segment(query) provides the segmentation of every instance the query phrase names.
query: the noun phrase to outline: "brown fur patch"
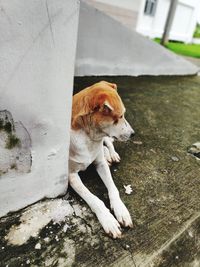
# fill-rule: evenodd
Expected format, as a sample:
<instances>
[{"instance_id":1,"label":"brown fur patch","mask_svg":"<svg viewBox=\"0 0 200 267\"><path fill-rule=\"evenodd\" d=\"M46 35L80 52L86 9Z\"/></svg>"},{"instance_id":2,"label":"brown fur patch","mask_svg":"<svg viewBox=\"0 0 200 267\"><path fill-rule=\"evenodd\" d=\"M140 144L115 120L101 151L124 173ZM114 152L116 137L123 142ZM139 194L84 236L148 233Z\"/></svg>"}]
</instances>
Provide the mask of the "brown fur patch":
<instances>
[{"instance_id":1,"label":"brown fur patch","mask_svg":"<svg viewBox=\"0 0 200 267\"><path fill-rule=\"evenodd\" d=\"M125 110L124 106L119 95L116 90L117 88L116 84L109 83L105 81L100 82L95 84L91 86L86 88L73 96L72 115L72 120L71 125L73 129L80 129L81 127L80 123L80 118L91 114L91 119L93 119L95 124L100 124L106 121L110 122L111 121L115 120L124 114ZM111 111L105 110L103 106L106 101L109 105L114 109Z\"/></svg>"}]
</instances>

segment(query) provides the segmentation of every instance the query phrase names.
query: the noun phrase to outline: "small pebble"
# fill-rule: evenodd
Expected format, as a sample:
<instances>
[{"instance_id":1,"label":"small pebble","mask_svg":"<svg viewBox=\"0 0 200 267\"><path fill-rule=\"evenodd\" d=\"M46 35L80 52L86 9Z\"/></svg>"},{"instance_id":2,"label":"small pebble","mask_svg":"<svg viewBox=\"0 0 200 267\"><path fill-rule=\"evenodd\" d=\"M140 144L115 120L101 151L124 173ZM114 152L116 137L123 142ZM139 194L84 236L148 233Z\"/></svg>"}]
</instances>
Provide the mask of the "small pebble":
<instances>
[{"instance_id":1,"label":"small pebble","mask_svg":"<svg viewBox=\"0 0 200 267\"><path fill-rule=\"evenodd\" d=\"M66 232L69 227L68 223L67 225L66 223L63 228L63 232L66 233Z\"/></svg>"},{"instance_id":2,"label":"small pebble","mask_svg":"<svg viewBox=\"0 0 200 267\"><path fill-rule=\"evenodd\" d=\"M175 156L172 156L171 159L176 162L180 161L179 160L179 158Z\"/></svg>"},{"instance_id":3,"label":"small pebble","mask_svg":"<svg viewBox=\"0 0 200 267\"><path fill-rule=\"evenodd\" d=\"M50 238L49 237L45 237L44 240L45 242L49 242L50 240Z\"/></svg>"},{"instance_id":4,"label":"small pebble","mask_svg":"<svg viewBox=\"0 0 200 267\"><path fill-rule=\"evenodd\" d=\"M193 234L190 230L188 233L191 238L193 238Z\"/></svg>"},{"instance_id":5,"label":"small pebble","mask_svg":"<svg viewBox=\"0 0 200 267\"><path fill-rule=\"evenodd\" d=\"M35 249L39 249L37 250L41 249L41 245L42 244L38 243L35 245Z\"/></svg>"}]
</instances>

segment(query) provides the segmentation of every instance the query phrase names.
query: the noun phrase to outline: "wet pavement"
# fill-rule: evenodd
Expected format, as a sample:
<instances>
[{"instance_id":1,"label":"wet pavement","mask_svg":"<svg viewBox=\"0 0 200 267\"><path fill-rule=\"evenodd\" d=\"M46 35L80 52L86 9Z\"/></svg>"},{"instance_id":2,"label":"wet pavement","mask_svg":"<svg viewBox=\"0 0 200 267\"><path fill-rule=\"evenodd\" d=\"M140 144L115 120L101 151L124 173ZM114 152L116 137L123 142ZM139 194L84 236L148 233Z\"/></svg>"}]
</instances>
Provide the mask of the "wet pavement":
<instances>
[{"instance_id":1,"label":"wet pavement","mask_svg":"<svg viewBox=\"0 0 200 267\"><path fill-rule=\"evenodd\" d=\"M10 215L0 220L0 267L13 266L67 266L124 266L149 266L164 267L172 266L185 267L191 266L195 267L200 266L200 160L188 152L191 145L200 141L200 76L192 77L140 77L136 78L126 77L84 77L75 79L75 90L77 91L100 80L105 80L118 83L118 91L122 98L127 110L127 119L133 127L136 133L135 138L126 143L116 143L116 149L121 157L121 162L111 167L112 173L122 199L130 211L134 225L134 229L124 229L122 239L114 240L105 235L98 222L87 206L71 189L67 198L74 210L74 215L69 217L65 222L60 223L50 222L40 231L39 236L31 237L27 243L19 246L8 244L5 237L9 232L11 226L20 224L20 217L24 210ZM105 202L109 206L107 191L92 166L86 172L82 174L82 178L87 187ZM133 192L129 195L125 193L124 185L132 185Z\"/></svg>"}]
</instances>

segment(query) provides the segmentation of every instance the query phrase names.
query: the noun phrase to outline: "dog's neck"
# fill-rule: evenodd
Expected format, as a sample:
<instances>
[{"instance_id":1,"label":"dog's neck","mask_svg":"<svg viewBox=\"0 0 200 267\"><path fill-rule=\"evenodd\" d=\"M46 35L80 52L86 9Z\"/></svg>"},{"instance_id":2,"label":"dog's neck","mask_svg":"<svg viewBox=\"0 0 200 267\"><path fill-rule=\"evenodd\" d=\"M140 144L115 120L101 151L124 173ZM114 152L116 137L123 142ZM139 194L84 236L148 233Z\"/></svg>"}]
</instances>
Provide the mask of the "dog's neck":
<instances>
[{"instance_id":1,"label":"dog's neck","mask_svg":"<svg viewBox=\"0 0 200 267\"><path fill-rule=\"evenodd\" d=\"M92 141L97 142L101 142L104 137L107 136L99 127L94 126L92 121L91 119L91 115L86 115L88 116L81 117L79 121L79 125L81 126L81 129L85 131L85 132L89 137Z\"/></svg>"}]
</instances>

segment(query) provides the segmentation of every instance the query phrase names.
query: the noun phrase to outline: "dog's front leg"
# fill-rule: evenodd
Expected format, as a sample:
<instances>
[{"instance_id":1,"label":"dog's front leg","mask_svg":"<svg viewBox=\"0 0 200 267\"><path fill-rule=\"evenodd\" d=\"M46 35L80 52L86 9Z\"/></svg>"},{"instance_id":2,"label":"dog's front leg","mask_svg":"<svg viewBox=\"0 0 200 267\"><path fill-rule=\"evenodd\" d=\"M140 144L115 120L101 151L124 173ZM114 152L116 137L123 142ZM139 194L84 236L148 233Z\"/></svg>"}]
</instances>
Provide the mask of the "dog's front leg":
<instances>
[{"instance_id":1,"label":"dog's front leg","mask_svg":"<svg viewBox=\"0 0 200 267\"><path fill-rule=\"evenodd\" d=\"M103 141L107 148L108 148L110 156L111 159L108 158L110 157L106 157L105 153L104 155L110 165L113 162L118 162L116 163L120 162L120 157L119 155L115 150L113 143L114 140L110 137L104 137Z\"/></svg>"},{"instance_id":2,"label":"dog's front leg","mask_svg":"<svg viewBox=\"0 0 200 267\"><path fill-rule=\"evenodd\" d=\"M120 197L118 189L116 187L112 178L110 170L102 152L97 158L95 162L96 168L99 175L107 188L110 201L111 208L112 208L118 221L119 221L121 225L132 227L133 226L130 214L122 201Z\"/></svg>"},{"instance_id":3,"label":"dog's front leg","mask_svg":"<svg viewBox=\"0 0 200 267\"><path fill-rule=\"evenodd\" d=\"M107 234L110 234L113 238L117 238L121 237L121 235L120 226L118 222L106 207L102 201L88 190L82 182L78 174L79 173L70 173L69 178L69 182L71 186L85 201L96 215L102 226Z\"/></svg>"}]
</instances>

